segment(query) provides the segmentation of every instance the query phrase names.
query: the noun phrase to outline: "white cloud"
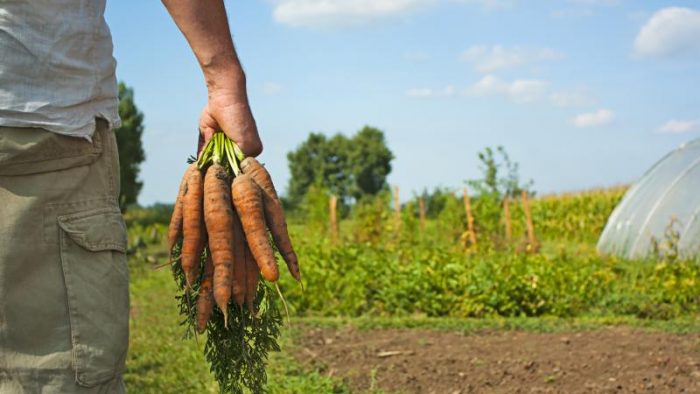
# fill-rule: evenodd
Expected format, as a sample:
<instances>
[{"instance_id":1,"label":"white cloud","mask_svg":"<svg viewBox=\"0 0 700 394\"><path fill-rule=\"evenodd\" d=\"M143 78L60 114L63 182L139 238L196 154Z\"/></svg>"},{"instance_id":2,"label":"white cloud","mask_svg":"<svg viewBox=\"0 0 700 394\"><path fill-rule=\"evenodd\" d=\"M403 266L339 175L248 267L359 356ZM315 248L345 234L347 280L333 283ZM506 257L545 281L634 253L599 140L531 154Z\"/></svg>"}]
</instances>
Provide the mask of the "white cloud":
<instances>
[{"instance_id":1,"label":"white cloud","mask_svg":"<svg viewBox=\"0 0 700 394\"><path fill-rule=\"evenodd\" d=\"M580 90L562 91L554 92L549 95L550 102L555 106L567 108L570 107L584 107L593 105L597 102L585 89L578 89Z\"/></svg>"},{"instance_id":2,"label":"white cloud","mask_svg":"<svg viewBox=\"0 0 700 394\"><path fill-rule=\"evenodd\" d=\"M461 60L467 62L473 63L477 71L486 73L504 69L513 68L537 62L558 59L562 57L561 53L549 48L532 48L515 46L509 48L498 45L490 46L479 45L470 47L461 54Z\"/></svg>"},{"instance_id":3,"label":"white cloud","mask_svg":"<svg viewBox=\"0 0 700 394\"><path fill-rule=\"evenodd\" d=\"M273 12L274 19L280 23L297 27L337 27L367 24L376 20L409 13L423 7L435 4L439 0L282 0L277 2Z\"/></svg>"},{"instance_id":4,"label":"white cloud","mask_svg":"<svg viewBox=\"0 0 700 394\"><path fill-rule=\"evenodd\" d=\"M450 97L454 96L456 92L456 88L452 85L448 85L442 89L424 88L414 88L410 89L405 92L406 96L413 98L425 98L446 97Z\"/></svg>"},{"instance_id":5,"label":"white cloud","mask_svg":"<svg viewBox=\"0 0 700 394\"><path fill-rule=\"evenodd\" d=\"M492 75L486 75L471 87L467 89L466 94L475 96L502 95L507 97L517 103L527 103L536 101L544 97L549 82L538 80L515 80L511 82L504 81Z\"/></svg>"},{"instance_id":6,"label":"white cloud","mask_svg":"<svg viewBox=\"0 0 700 394\"><path fill-rule=\"evenodd\" d=\"M572 119L572 123L577 127L582 128L587 127L600 126L605 125L611 123L614 119L614 114L611 110L605 109L599 109L598 111L590 113L584 113L576 116Z\"/></svg>"},{"instance_id":7,"label":"white cloud","mask_svg":"<svg viewBox=\"0 0 700 394\"><path fill-rule=\"evenodd\" d=\"M282 90L282 86L276 83L272 82L267 82L263 85L262 90L263 94L270 96L278 95Z\"/></svg>"},{"instance_id":8,"label":"white cloud","mask_svg":"<svg viewBox=\"0 0 700 394\"><path fill-rule=\"evenodd\" d=\"M635 54L643 56L655 56L659 57L693 53L700 54L700 11L681 7L669 7L657 11L642 28L636 38L634 44Z\"/></svg>"},{"instance_id":9,"label":"white cloud","mask_svg":"<svg viewBox=\"0 0 700 394\"><path fill-rule=\"evenodd\" d=\"M686 121L673 119L660 126L657 130L658 133L665 134L679 134L694 131L700 130L700 120L690 121Z\"/></svg>"}]
</instances>

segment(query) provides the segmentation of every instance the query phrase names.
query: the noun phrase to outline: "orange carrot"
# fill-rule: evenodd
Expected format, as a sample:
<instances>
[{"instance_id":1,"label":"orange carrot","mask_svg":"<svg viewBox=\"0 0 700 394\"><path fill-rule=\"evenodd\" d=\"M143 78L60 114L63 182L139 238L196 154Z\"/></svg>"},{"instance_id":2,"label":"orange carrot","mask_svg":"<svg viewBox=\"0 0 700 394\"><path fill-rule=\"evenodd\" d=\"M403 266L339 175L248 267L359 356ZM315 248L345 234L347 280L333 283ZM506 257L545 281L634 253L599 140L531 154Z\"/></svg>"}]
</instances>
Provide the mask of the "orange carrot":
<instances>
[{"instance_id":1,"label":"orange carrot","mask_svg":"<svg viewBox=\"0 0 700 394\"><path fill-rule=\"evenodd\" d=\"M231 291L233 275L234 247L234 242L232 229L234 224L233 211L228 176L223 166L214 163L207 170L204 183L204 217L209 239L209 247L212 257L214 269L213 291L215 301L224 314L225 323L227 326L228 303L231 297Z\"/></svg>"},{"instance_id":2,"label":"orange carrot","mask_svg":"<svg viewBox=\"0 0 700 394\"><path fill-rule=\"evenodd\" d=\"M260 187L246 174L242 174L234 178L232 186L232 195L234 204L242 223L247 242L264 278L271 282L277 281L279 276L279 272L272 248L270 244L266 228L262 204L262 199Z\"/></svg>"},{"instance_id":3,"label":"orange carrot","mask_svg":"<svg viewBox=\"0 0 700 394\"><path fill-rule=\"evenodd\" d=\"M196 168L196 164L192 163L186 170L181 181L175 203L173 207L173 214L172 214L168 229L168 244L169 250L171 250L179 237L182 235L183 215L183 211L182 207L183 201L183 196L185 192L190 171Z\"/></svg>"},{"instance_id":4,"label":"orange carrot","mask_svg":"<svg viewBox=\"0 0 700 394\"><path fill-rule=\"evenodd\" d=\"M245 248L245 255L246 277L246 288L245 301L251 315L255 316L257 312L255 308L255 302L257 295L257 291L259 279L259 269L248 245L246 243Z\"/></svg>"},{"instance_id":5,"label":"orange carrot","mask_svg":"<svg viewBox=\"0 0 700 394\"><path fill-rule=\"evenodd\" d=\"M297 281L302 280L297 256L294 250L288 232L284 211L277 194L269 172L254 158L248 157L241 162L241 169L244 174L248 174L262 190L263 204L266 222L279 251L286 263L291 274Z\"/></svg>"},{"instance_id":6,"label":"orange carrot","mask_svg":"<svg viewBox=\"0 0 700 394\"><path fill-rule=\"evenodd\" d=\"M204 247L206 235L204 230L203 221L203 203L202 199L203 191L203 180L202 173L198 170L194 169L190 173L185 191L183 195L183 201L182 205L183 215L183 241L181 255L181 260L182 268L185 274L187 287L191 289L194 282L199 275L200 263L200 258Z\"/></svg>"},{"instance_id":7,"label":"orange carrot","mask_svg":"<svg viewBox=\"0 0 700 394\"><path fill-rule=\"evenodd\" d=\"M239 307L242 307L245 301L246 289L246 271L245 250L247 247L245 237L240 220L234 211L234 218L233 233L235 246L234 247L234 263L232 291L233 299Z\"/></svg>"},{"instance_id":8,"label":"orange carrot","mask_svg":"<svg viewBox=\"0 0 700 394\"><path fill-rule=\"evenodd\" d=\"M197 300L197 331L201 334L206 327L207 322L212 314L214 302L213 297L212 283L214 270L211 254L208 253L204 268L204 273L202 279L201 286L199 290L199 296Z\"/></svg>"}]
</instances>

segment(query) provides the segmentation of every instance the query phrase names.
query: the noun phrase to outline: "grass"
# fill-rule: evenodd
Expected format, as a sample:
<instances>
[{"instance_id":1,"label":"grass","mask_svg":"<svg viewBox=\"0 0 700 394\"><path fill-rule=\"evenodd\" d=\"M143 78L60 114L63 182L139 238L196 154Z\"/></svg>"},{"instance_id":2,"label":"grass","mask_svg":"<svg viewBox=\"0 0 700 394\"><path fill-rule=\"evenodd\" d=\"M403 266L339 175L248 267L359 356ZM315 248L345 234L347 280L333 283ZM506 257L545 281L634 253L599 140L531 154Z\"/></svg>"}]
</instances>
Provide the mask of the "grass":
<instances>
[{"instance_id":1,"label":"grass","mask_svg":"<svg viewBox=\"0 0 700 394\"><path fill-rule=\"evenodd\" d=\"M219 389L203 355L204 337L197 341L183 338L184 329L179 325L180 317L175 298L176 286L168 268L154 270L143 265L132 264L131 273L131 301L132 307L130 329L130 345L125 382L129 392L143 394L182 393L218 393ZM269 380L268 391L273 394L332 393L349 393L349 389L338 379L333 379L322 375L321 371L305 369L298 365L289 352L275 353L271 358L268 372ZM285 329L280 342L283 349L292 349L293 330Z\"/></svg>"},{"instance_id":2,"label":"grass","mask_svg":"<svg viewBox=\"0 0 700 394\"><path fill-rule=\"evenodd\" d=\"M547 317L497 318L474 318L470 319L450 318L435 318L419 316L409 317L370 317L348 318L306 317L300 320L304 325L329 328L353 327L362 330L397 328L458 331L466 333L477 333L483 331L502 331L515 330L533 332L565 332L588 331L614 326L621 326L632 327L647 331L664 332L679 334L696 333L700 332L700 316L690 316L668 320L656 320L642 319L631 316L627 317L587 317L569 318Z\"/></svg>"},{"instance_id":3,"label":"grass","mask_svg":"<svg viewBox=\"0 0 700 394\"><path fill-rule=\"evenodd\" d=\"M131 270L131 301L132 307L130 329L130 345L125 382L129 392L148 394L179 392L184 393L217 393L218 389L213 378L210 374L202 350L203 341L184 340L183 335L184 331L179 324L180 318L175 297L176 287L168 268L155 271L143 268Z\"/></svg>"}]
</instances>

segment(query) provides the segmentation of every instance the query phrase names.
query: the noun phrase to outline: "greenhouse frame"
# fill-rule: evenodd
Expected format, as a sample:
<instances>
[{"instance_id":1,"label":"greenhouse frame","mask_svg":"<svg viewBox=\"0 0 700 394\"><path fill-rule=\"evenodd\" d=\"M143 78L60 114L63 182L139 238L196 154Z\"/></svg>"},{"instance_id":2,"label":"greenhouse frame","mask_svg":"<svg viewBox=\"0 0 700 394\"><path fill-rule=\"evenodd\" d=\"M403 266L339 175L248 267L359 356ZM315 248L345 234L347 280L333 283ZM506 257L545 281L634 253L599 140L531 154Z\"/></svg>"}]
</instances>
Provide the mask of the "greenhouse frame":
<instances>
[{"instance_id":1,"label":"greenhouse frame","mask_svg":"<svg viewBox=\"0 0 700 394\"><path fill-rule=\"evenodd\" d=\"M631 259L648 258L671 253L685 259L698 259L700 255L700 138L684 144L661 159L635 184L629 189L609 218L597 246L599 252Z\"/></svg>"}]
</instances>

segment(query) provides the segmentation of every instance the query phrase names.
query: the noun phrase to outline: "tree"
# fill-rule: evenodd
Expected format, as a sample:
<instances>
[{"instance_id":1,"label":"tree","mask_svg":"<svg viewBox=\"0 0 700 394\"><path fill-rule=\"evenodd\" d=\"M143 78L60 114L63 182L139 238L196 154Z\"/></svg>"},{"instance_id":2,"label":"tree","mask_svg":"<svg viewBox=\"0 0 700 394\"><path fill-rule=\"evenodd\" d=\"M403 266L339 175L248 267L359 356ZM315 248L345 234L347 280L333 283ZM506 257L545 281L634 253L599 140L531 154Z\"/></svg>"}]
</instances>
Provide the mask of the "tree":
<instances>
[{"instance_id":1,"label":"tree","mask_svg":"<svg viewBox=\"0 0 700 394\"><path fill-rule=\"evenodd\" d=\"M483 152L479 152L478 156L481 163L480 168L484 177L480 179L467 181L472 191L473 200L472 209L478 234L489 234L493 243L499 242L496 235L500 233L503 208L502 204L504 196L508 196L512 198L518 198L524 189L531 194L532 181L521 183L518 163L512 162L508 154L502 146L498 146L495 150L488 146Z\"/></svg>"},{"instance_id":2,"label":"tree","mask_svg":"<svg viewBox=\"0 0 700 394\"><path fill-rule=\"evenodd\" d=\"M137 179L140 171L140 165L145 159L145 153L143 149L141 139L143 132L143 115L135 105L133 89L120 82L118 86L119 104L119 113L122 123L120 127L115 130L116 139L118 146L120 166L120 177L121 187L119 200L120 207L123 213L128 205L136 203L139 194L142 188L143 183Z\"/></svg>"},{"instance_id":3,"label":"tree","mask_svg":"<svg viewBox=\"0 0 700 394\"><path fill-rule=\"evenodd\" d=\"M340 203L345 205L352 199L358 200L364 195L375 195L387 187L386 178L391 170L391 160L395 157L386 145L382 130L366 126L351 138L338 133L330 138L320 133L313 133L295 150L287 154L291 176L288 188L288 199L292 206L298 205L312 185L321 187L338 196Z\"/></svg>"},{"instance_id":4,"label":"tree","mask_svg":"<svg viewBox=\"0 0 700 394\"><path fill-rule=\"evenodd\" d=\"M336 195L346 195L348 187L347 173L343 168L347 161L345 148L347 138L339 134L329 140L325 135L318 133L311 133L305 142L300 145L295 151L289 152L287 156L291 175L288 190L288 198L291 205L296 207L302 201L309 188L313 185L323 188Z\"/></svg>"},{"instance_id":5,"label":"tree","mask_svg":"<svg viewBox=\"0 0 700 394\"><path fill-rule=\"evenodd\" d=\"M388 148L385 141L383 132L376 128L365 126L354 136L350 142L349 151L349 160L351 175L351 184L350 193L355 199L359 199L364 195L374 195L378 193L386 187L386 179L392 169L391 162L394 158L393 154Z\"/></svg>"},{"instance_id":6,"label":"tree","mask_svg":"<svg viewBox=\"0 0 700 394\"><path fill-rule=\"evenodd\" d=\"M520 195L523 190L529 190L532 186L532 180L521 184L519 173L519 164L516 162L512 162L504 147L499 145L495 150L490 147L486 147L484 151L478 153L478 157L481 162L480 170L482 171L483 178L475 180L471 180L467 182L474 191L476 195L483 196L489 195L499 199L505 196L516 197ZM501 158L496 157L497 153Z\"/></svg>"},{"instance_id":7,"label":"tree","mask_svg":"<svg viewBox=\"0 0 700 394\"><path fill-rule=\"evenodd\" d=\"M445 187L436 187L430 192L426 189L418 196L413 199L416 200L419 198L423 198L425 206L425 211L426 217L432 219L437 218L447 205L449 199L454 199L455 192Z\"/></svg>"}]
</instances>

